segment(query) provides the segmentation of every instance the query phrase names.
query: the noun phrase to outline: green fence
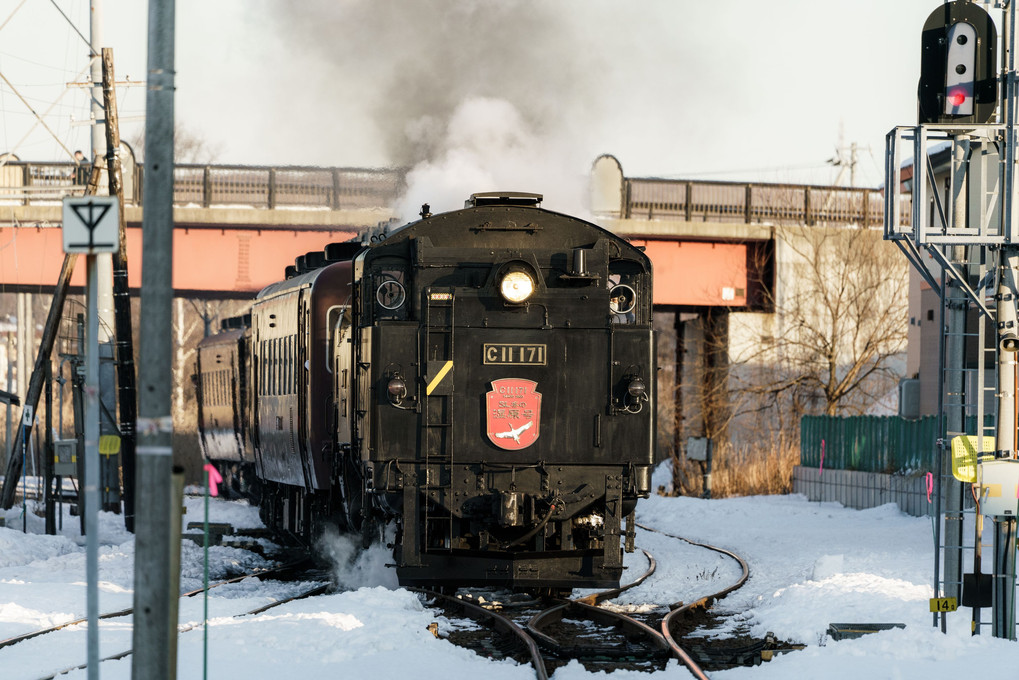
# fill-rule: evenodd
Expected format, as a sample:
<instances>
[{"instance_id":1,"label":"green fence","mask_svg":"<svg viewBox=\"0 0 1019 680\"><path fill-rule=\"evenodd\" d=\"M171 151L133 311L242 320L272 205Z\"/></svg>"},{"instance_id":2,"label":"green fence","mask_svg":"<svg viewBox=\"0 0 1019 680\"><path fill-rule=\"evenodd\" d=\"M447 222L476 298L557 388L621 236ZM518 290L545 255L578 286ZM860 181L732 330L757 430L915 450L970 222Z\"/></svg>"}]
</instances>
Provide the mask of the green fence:
<instances>
[{"instance_id":1,"label":"green fence","mask_svg":"<svg viewBox=\"0 0 1019 680\"><path fill-rule=\"evenodd\" d=\"M801 419L800 454L801 466L820 467L823 447L825 468L874 472L930 471L934 469L937 433L937 419L934 415L912 420L894 416L858 416L852 417L806 416Z\"/></svg>"}]
</instances>

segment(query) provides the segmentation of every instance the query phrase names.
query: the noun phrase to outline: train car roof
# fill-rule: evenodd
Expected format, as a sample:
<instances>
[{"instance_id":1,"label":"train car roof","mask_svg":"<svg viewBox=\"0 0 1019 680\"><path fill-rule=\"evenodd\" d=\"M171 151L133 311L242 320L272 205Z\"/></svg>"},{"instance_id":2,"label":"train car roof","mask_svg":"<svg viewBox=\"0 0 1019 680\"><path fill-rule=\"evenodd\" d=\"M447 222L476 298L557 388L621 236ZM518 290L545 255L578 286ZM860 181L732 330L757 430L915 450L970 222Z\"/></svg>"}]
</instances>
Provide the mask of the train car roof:
<instances>
[{"instance_id":1,"label":"train car roof","mask_svg":"<svg viewBox=\"0 0 1019 680\"><path fill-rule=\"evenodd\" d=\"M270 284L261 290L256 296L256 301L274 296L280 293L306 286L314 286L318 279L333 274L338 268L351 267L351 261L345 260L338 262L330 262L323 266L290 278Z\"/></svg>"},{"instance_id":2,"label":"train car roof","mask_svg":"<svg viewBox=\"0 0 1019 680\"><path fill-rule=\"evenodd\" d=\"M204 338L198 343L197 348L201 349L214 346L232 344L236 344L241 337L245 334L248 328L240 328L224 331Z\"/></svg>"}]
</instances>

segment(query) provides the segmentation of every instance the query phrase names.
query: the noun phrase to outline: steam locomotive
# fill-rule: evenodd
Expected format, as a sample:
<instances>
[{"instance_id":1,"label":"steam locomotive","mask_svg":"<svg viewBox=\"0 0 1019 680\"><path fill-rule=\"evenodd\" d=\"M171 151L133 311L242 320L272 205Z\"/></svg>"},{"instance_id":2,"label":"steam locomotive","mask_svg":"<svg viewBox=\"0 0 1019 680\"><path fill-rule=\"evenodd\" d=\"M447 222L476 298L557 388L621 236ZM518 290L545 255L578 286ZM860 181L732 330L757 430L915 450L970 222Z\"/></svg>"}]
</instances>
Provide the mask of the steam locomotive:
<instances>
[{"instance_id":1,"label":"steam locomotive","mask_svg":"<svg viewBox=\"0 0 1019 680\"><path fill-rule=\"evenodd\" d=\"M335 243L297 258L283 280L260 291L248 315L225 321L222 332L200 343L197 363L198 427L205 456L232 474L235 486L256 493L265 525L309 543L328 524L362 535L365 545L382 540L387 525L396 524L394 558L400 584L436 587L489 585L530 590L617 586L623 567L622 550L633 551L635 502L649 493L655 426L651 262L640 249L592 223L541 208L539 194L497 192L472 195L464 209L422 218L368 242Z\"/></svg>"}]
</instances>

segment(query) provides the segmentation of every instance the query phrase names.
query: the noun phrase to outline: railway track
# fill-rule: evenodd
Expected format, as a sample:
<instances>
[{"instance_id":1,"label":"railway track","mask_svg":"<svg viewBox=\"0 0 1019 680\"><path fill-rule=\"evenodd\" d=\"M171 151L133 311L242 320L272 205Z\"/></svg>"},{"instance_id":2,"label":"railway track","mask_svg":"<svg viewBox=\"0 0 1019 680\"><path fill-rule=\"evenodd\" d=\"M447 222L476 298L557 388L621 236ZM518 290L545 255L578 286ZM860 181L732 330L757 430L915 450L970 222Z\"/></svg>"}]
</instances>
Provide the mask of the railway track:
<instances>
[{"instance_id":1,"label":"railway track","mask_svg":"<svg viewBox=\"0 0 1019 680\"><path fill-rule=\"evenodd\" d=\"M760 662L762 651L777 647L775 640L710 640L700 631L711 624L711 605L744 584L750 573L745 561L730 551L640 526L645 530L722 554L740 565L741 574L735 583L691 603L623 605L612 601L620 595L646 582L656 571L658 564L651 554L644 550L648 568L634 580L618 588L586 594L571 600L551 600L498 591L459 592L459 597L417 589L429 607L444 610L453 622L441 637L493 659L509 658L532 667L537 678L546 678L558 668L576 659L590 672L623 669L649 671L664 669L671 659L678 659L696 677L706 680L705 670ZM295 574L307 574L305 559L269 569L257 570L209 585L211 590L255 576L264 579L292 580ZM270 604L228 615L237 618L254 615L289 602L325 593L331 588L330 583L316 583ZM0 641L0 650L83 624L85 619L78 619ZM125 650L105 657L101 661L121 659L131 655L129 626L122 626L122 632L104 633L104 645ZM48 680L86 666L58 655L47 660L51 667L38 680ZM131 608L101 615L104 622L131 615ZM41 643L46 649L75 646L51 641ZM180 625L179 634L201 627L200 623ZM206 592L198 589L182 595L182 600Z\"/></svg>"},{"instance_id":2,"label":"railway track","mask_svg":"<svg viewBox=\"0 0 1019 680\"><path fill-rule=\"evenodd\" d=\"M648 560L648 569L633 581L619 588L599 592L575 599L549 602L502 593L461 593L459 597L416 588L428 606L439 608L451 615L468 618L480 625L454 625L445 637L454 643L473 649L477 653L497 659L509 658L532 665L538 680L546 679L550 672L574 659L578 660L590 671L626 669L652 671L664 668L670 659L677 659L697 678L707 680L701 659L709 657L699 645L693 653L684 639L684 626L690 630L714 602L742 586L749 576L749 570L743 558L724 549L657 532L724 555L736 561L742 572L737 582L687 605L682 603L653 607L654 613L634 616L600 605L641 584L656 572L657 564L651 553L643 551ZM743 651L743 658L749 660L755 652L758 664L762 647ZM661 632L642 619L657 619ZM732 656L731 650L724 653L726 659ZM647 531L657 531L649 527L641 527Z\"/></svg>"},{"instance_id":3,"label":"railway track","mask_svg":"<svg viewBox=\"0 0 1019 680\"><path fill-rule=\"evenodd\" d=\"M712 610L712 606L727 595L743 586L749 578L749 567L741 557L726 549L677 536L642 525L638 525L644 530L654 532L731 558L740 566L741 574L735 583L721 590L689 603L676 603L670 606L671 611L661 620L661 632L679 658L687 658L701 668L716 670L749 665L756 665L778 653L800 649L802 645L791 645L782 643L769 633L763 638L755 638L747 634L739 634L722 637L705 635L702 631L720 627L725 621L725 617L717 614Z\"/></svg>"},{"instance_id":4,"label":"railway track","mask_svg":"<svg viewBox=\"0 0 1019 680\"><path fill-rule=\"evenodd\" d=\"M257 570L209 584L208 588L195 589L181 594L181 598L190 598L219 587L239 582L251 577L257 577L262 578L289 574L306 562L302 560L266 569ZM0 649L6 648L31 639L79 625L87 622L87 617L81 617L45 628L14 636L0 641ZM132 607L105 613L98 616L99 620L109 620L129 616L134 612Z\"/></svg>"},{"instance_id":5,"label":"railway track","mask_svg":"<svg viewBox=\"0 0 1019 680\"><path fill-rule=\"evenodd\" d=\"M209 584L208 588L197 589L181 594L182 601L202 594L210 590L237 583L252 577L285 581L304 580L301 578L318 572L309 572L309 562L306 558L267 569L260 569ZM87 622L86 618L79 618L46 628L0 640L0 650L50 635L59 634L63 631L69 631ZM332 585L328 582L316 582L312 586L303 588L289 596L258 607L233 614L234 618L256 615L273 608L293 601L325 593ZM64 663L58 668L52 665L50 670L39 676L39 680L51 680L67 673L86 668L86 663ZM108 623L117 619L129 617L133 614L133 607L101 614L98 619ZM121 659L131 655L134 651L129 648L122 651L102 657L99 662ZM200 627L201 623L181 624L178 628L178 635ZM42 642L48 650L58 646ZM59 658L50 660L60 663ZM126 626L125 630L130 631L130 626ZM78 644L72 647L78 649Z\"/></svg>"},{"instance_id":6,"label":"railway track","mask_svg":"<svg viewBox=\"0 0 1019 680\"><path fill-rule=\"evenodd\" d=\"M688 650L689 645L682 631L692 630L698 620L698 615L708 611L714 602L743 586L749 578L749 567L743 559L731 551L711 545L694 541L657 530L647 526L638 524L643 530L655 532L729 557L736 561L741 569L741 575L735 583L721 590L701 598L689 604L677 603L671 606L671 610L661 621L662 634L673 653L688 668L694 676L703 680L708 680L702 668L705 663L704 654L698 654L696 659ZM686 628L680 629L680 622L687 624ZM681 639L685 644L680 644Z\"/></svg>"}]
</instances>

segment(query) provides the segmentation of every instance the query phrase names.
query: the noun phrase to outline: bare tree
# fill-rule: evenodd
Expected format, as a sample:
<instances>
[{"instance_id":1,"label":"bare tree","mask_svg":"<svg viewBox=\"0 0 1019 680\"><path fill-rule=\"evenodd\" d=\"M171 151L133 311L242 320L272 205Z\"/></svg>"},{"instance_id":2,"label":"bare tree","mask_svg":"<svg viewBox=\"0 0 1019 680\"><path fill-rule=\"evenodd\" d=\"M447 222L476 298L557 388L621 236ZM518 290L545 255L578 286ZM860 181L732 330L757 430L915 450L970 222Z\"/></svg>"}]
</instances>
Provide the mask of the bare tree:
<instances>
[{"instance_id":1,"label":"bare tree","mask_svg":"<svg viewBox=\"0 0 1019 680\"><path fill-rule=\"evenodd\" d=\"M174 163L203 165L214 163L218 158L220 151L218 145L211 144L199 133L190 128L179 123L174 124ZM143 162L144 144L144 132L142 131L128 141L135 151L138 162Z\"/></svg>"},{"instance_id":2,"label":"bare tree","mask_svg":"<svg viewBox=\"0 0 1019 680\"><path fill-rule=\"evenodd\" d=\"M873 230L854 228L789 227L781 230L782 238L778 250L780 279L768 293L774 313L771 334L764 333L757 347L746 343L733 359L738 368L731 373L740 398L737 410L745 411L768 409L782 421L791 416L794 425L803 413L820 412L829 415L865 413L895 386L902 372L898 366L906 347L907 317L907 269L902 257Z\"/></svg>"}]
</instances>

